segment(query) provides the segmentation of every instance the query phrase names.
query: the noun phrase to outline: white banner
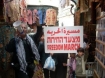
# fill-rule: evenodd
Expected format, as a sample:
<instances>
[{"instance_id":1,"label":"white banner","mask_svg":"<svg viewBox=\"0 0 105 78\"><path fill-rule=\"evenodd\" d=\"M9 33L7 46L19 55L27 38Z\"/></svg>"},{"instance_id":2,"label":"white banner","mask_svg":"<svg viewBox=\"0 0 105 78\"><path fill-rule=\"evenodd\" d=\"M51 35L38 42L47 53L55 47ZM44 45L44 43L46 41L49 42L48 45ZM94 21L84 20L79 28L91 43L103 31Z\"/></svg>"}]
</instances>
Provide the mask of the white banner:
<instances>
[{"instance_id":1,"label":"white banner","mask_svg":"<svg viewBox=\"0 0 105 78\"><path fill-rule=\"evenodd\" d=\"M44 27L44 31L45 43L45 52L47 53L51 53L49 52L54 53L76 53L77 52L77 48L79 47L83 47L83 26L69 26L71 27L68 26L66 27Z\"/></svg>"}]
</instances>

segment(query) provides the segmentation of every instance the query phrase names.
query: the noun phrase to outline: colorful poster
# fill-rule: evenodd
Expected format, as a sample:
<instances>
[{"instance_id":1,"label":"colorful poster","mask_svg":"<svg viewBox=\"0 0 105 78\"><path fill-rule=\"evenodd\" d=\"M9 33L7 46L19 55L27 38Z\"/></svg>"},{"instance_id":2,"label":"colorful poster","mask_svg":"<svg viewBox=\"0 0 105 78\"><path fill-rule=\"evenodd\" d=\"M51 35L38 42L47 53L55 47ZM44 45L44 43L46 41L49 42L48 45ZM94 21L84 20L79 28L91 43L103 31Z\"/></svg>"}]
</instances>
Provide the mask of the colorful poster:
<instances>
[{"instance_id":1,"label":"colorful poster","mask_svg":"<svg viewBox=\"0 0 105 78\"><path fill-rule=\"evenodd\" d=\"M78 47L83 47L83 26L67 26L65 27L44 27L44 31L45 43L45 52L47 53L51 53L49 52L54 53L74 53L78 52L76 51Z\"/></svg>"}]
</instances>

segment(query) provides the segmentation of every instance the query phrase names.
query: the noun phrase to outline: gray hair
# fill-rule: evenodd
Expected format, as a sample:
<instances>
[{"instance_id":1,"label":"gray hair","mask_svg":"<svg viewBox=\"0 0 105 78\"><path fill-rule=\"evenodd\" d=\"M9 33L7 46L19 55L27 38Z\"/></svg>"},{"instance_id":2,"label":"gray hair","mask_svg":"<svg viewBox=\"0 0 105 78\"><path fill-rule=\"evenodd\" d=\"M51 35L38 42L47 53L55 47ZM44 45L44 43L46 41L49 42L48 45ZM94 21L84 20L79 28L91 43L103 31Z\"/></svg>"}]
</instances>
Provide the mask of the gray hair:
<instances>
[{"instance_id":1,"label":"gray hair","mask_svg":"<svg viewBox=\"0 0 105 78\"><path fill-rule=\"evenodd\" d=\"M33 29L30 28L26 22L22 22L21 25L25 25L27 28L27 33L29 33L33 32Z\"/></svg>"},{"instance_id":2,"label":"gray hair","mask_svg":"<svg viewBox=\"0 0 105 78\"><path fill-rule=\"evenodd\" d=\"M22 22L21 25L25 25L27 28L27 30L29 26L28 26L26 22Z\"/></svg>"}]
</instances>

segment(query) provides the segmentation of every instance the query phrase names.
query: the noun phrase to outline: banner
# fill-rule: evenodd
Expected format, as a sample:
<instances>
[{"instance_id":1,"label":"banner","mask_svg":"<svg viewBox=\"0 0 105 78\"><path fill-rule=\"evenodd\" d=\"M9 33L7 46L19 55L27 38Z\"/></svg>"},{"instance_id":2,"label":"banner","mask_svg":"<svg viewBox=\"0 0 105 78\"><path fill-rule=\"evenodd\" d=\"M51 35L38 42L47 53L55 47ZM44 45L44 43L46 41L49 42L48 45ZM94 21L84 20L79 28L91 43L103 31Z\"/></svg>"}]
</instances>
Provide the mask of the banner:
<instances>
[{"instance_id":1,"label":"banner","mask_svg":"<svg viewBox=\"0 0 105 78\"><path fill-rule=\"evenodd\" d=\"M49 52L54 53L76 53L77 52L77 48L79 47L83 47L83 26L68 26L66 27L44 27L44 31L45 43L45 52L47 53L51 53Z\"/></svg>"}]
</instances>

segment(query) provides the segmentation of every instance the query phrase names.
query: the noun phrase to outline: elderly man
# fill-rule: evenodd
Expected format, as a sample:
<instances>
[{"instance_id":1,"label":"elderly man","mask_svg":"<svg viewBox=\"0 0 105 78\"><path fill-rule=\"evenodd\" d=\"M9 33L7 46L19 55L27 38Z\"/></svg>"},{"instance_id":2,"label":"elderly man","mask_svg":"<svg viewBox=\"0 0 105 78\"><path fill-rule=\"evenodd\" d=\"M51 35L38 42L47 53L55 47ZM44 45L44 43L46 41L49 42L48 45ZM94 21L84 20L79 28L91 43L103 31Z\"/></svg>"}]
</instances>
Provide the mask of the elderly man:
<instances>
[{"instance_id":1,"label":"elderly man","mask_svg":"<svg viewBox=\"0 0 105 78\"><path fill-rule=\"evenodd\" d=\"M35 44L34 43L34 42L29 35L25 34L27 33L28 25L25 23L21 23L21 25L20 25L23 31L21 34L17 29L16 37L11 39L9 43L6 45L5 50L8 52L12 52L13 54L12 62L11 64L12 66L15 70L15 74L16 78L32 78L32 77L34 73L34 67L35 69L34 60L35 60L39 61L40 57L37 49Z\"/></svg>"}]
</instances>

